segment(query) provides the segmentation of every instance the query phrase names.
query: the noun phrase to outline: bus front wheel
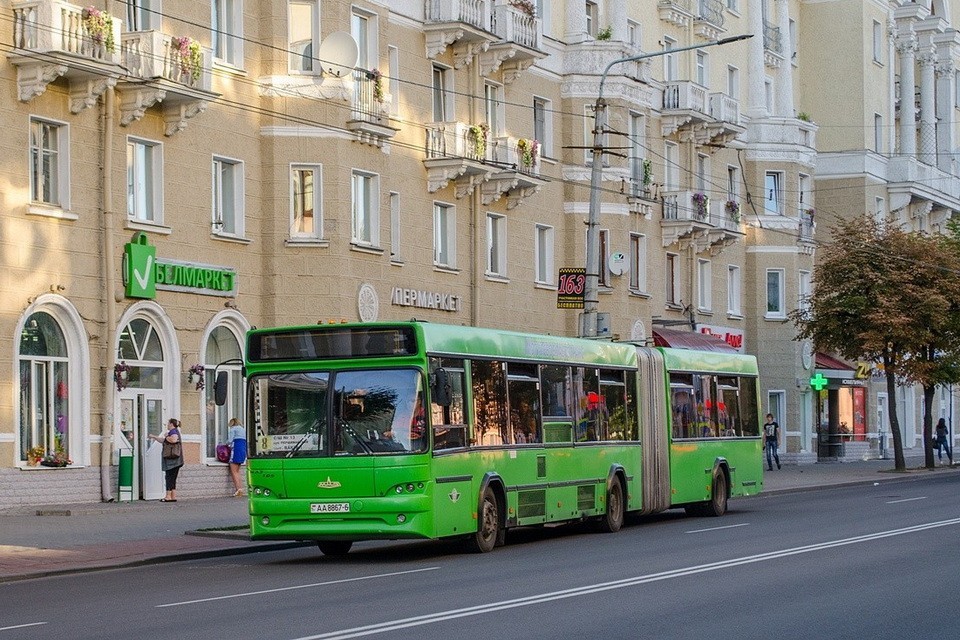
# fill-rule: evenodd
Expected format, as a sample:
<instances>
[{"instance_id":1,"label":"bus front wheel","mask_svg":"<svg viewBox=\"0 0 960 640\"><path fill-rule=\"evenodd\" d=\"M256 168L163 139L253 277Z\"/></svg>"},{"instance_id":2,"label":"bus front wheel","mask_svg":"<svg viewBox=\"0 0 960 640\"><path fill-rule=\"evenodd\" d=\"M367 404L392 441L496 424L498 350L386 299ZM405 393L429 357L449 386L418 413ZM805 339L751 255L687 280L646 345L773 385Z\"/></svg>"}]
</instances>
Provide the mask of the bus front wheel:
<instances>
[{"instance_id":1,"label":"bus front wheel","mask_svg":"<svg viewBox=\"0 0 960 640\"><path fill-rule=\"evenodd\" d=\"M712 482L712 494L710 499L704 502L687 505L685 508L686 512L690 515L710 517L717 517L722 516L726 513L728 504L728 484L727 477L723 470L717 470L714 474Z\"/></svg>"},{"instance_id":2,"label":"bus front wheel","mask_svg":"<svg viewBox=\"0 0 960 640\"><path fill-rule=\"evenodd\" d=\"M499 504L493 490L488 487L484 491L479 510L477 531L471 535L468 541L470 549L478 553L486 553L492 551L497 545L499 541L502 545L502 525Z\"/></svg>"},{"instance_id":3,"label":"bus front wheel","mask_svg":"<svg viewBox=\"0 0 960 640\"><path fill-rule=\"evenodd\" d=\"M600 532L613 533L619 531L623 526L625 514L624 495L623 487L619 477L614 477L606 497L606 512L601 518L599 525Z\"/></svg>"},{"instance_id":4,"label":"bus front wheel","mask_svg":"<svg viewBox=\"0 0 960 640\"><path fill-rule=\"evenodd\" d=\"M329 541L318 541L317 546L323 555L336 557L340 556L344 556L348 554L352 546L352 541Z\"/></svg>"}]
</instances>

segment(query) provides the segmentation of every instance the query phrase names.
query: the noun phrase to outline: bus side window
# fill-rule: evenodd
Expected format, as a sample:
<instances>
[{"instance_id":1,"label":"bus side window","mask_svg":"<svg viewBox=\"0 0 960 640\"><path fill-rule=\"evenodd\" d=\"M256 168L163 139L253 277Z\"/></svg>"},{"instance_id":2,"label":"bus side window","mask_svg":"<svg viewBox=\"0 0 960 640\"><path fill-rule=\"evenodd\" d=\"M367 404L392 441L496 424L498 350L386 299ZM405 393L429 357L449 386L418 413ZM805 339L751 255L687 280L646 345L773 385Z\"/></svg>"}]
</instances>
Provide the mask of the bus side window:
<instances>
[{"instance_id":1,"label":"bus side window","mask_svg":"<svg viewBox=\"0 0 960 640\"><path fill-rule=\"evenodd\" d=\"M744 376L739 378L740 386L739 398L740 408L740 413L742 428L742 435L746 437L758 437L760 434L760 426L761 420L757 400L757 378Z\"/></svg>"},{"instance_id":2,"label":"bus side window","mask_svg":"<svg viewBox=\"0 0 960 640\"><path fill-rule=\"evenodd\" d=\"M473 392L474 415L476 424L473 444L480 446L494 446L510 443L507 429L506 376L503 362L495 361L471 360L471 381Z\"/></svg>"},{"instance_id":3,"label":"bus side window","mask_svg":"<svg viewBox=\"0 0 960 640\"><path fill-rule=\"evenodd\" d=\"M433 435L434 449L439 450L465 447L467 442L466 431L467 431L464 404L465 374L463 361L458 359L438 358L430 358L429 363L431 373L436 369L441 367L447 371L449 377L450 395L450 402L447 406L431 402L430 413Z\"/></svg>"}]
</instances>

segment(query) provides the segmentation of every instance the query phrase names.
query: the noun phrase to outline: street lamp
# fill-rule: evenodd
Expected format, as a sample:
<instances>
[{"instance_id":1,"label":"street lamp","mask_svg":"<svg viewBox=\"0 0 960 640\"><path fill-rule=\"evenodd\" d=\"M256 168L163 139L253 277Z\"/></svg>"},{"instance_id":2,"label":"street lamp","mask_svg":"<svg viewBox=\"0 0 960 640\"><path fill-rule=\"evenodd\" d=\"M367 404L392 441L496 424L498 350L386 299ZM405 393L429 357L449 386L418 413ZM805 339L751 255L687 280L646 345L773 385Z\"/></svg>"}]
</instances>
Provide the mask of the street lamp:
<instances>
[{"instance_id":1,"label":"street lamp","mask_svg":"<svg viewBox=\"0 0 960 640\"><path fill-rule=\"evenodd\" d=\"M598 328L597 323L598 292L599 284L599 239L598 234L602 161L602 137L606 124L606 105L603 98L603 88L608 73L614 65L689 50L721 45L750 38L754 34L743 34L722 39L716 42L642 54L611 61L602 72L594 113L595 118L592 168L586 254L586 275L584 291L584 309L580 326L580 337L596 337Z\"/></svg>"}]
</instances>

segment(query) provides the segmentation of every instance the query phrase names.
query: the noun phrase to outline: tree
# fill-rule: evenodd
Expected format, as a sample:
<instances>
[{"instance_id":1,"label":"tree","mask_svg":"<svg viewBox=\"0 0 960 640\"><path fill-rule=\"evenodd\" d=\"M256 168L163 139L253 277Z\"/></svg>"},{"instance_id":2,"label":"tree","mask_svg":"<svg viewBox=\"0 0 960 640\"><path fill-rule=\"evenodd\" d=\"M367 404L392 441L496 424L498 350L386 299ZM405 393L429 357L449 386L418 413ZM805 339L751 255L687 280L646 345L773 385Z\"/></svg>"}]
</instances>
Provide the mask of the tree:
<instances>
[{"instance_id":1,"label":"tree","mask_svg":"<svg viewBox=\"0 0 960 640\"><path fill-rule=\"evenodd\" d=\"M840 222L833 231L834 241L820 250L820 258L814 272L815 289L807 308L795 310L790 316L798 328L798 339L810 338L818 350L833 351L850 360L865 360L882 363L886 381L896 470L904 470L903 442L896 411L896 387L899 380L923 385L925 402L924 437L928 467L933 465L931 443L932 419L930 414L935 386L956 379L960 349L960 323L950 311L960 308L960 279L956 279L958 254L945 238L933 238L878 223L871 215Z\"/></svg>"}]
</instances>

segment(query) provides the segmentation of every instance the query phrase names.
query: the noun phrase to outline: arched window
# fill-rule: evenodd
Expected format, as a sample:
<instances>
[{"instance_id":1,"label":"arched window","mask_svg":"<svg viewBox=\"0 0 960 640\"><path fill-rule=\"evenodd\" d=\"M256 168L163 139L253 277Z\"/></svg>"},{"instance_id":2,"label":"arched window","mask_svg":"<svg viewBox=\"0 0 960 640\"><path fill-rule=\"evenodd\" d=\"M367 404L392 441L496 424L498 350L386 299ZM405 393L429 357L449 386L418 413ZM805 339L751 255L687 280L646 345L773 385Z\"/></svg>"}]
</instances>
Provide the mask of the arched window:
<instances>
[{"instance_id":1,"label":"arched window","mask_svg":"<svg viewBox=\"0 0 960 640\"><path fill-rule=\"evenodd\" d=\"M135 388L156 389L163 389L163 351L159 337L152 324L145 319L137 318L129 322L121 332L119 342L117 357L117 361L123 361L131 367L127 379L126 386Z\"/></svg>"},{"instance_id":2,"label":"arched window","mask_svg":"<svg viewBox=\"0 0 960 640\"><path fill-rule=\"evenodd\" d=\"M20 460L28 461L59 453L70 457L70 435L68 354L66 341L61 327L52 316L44 312L35 312L27 320L21 334L19 352L20 452Z\"/></svg>"},{"instance_id":3,"label":"arched window","mask_svg":"<svg viewBox=\"0 0 960 640\"><path fill-rule=\"evenodd\" d=\"M228 327L220 325L212 329L206 344L204 360L206 385L205 421L206 425L206 457L215 458L217 444L226 442L228 419L235 417L244 423L243 407L244 403L241 352L240 344L235 334ZM227 399L223 406L216 406L214 393L215 371L227 372Z\"/></svg>"}]
</instances>

